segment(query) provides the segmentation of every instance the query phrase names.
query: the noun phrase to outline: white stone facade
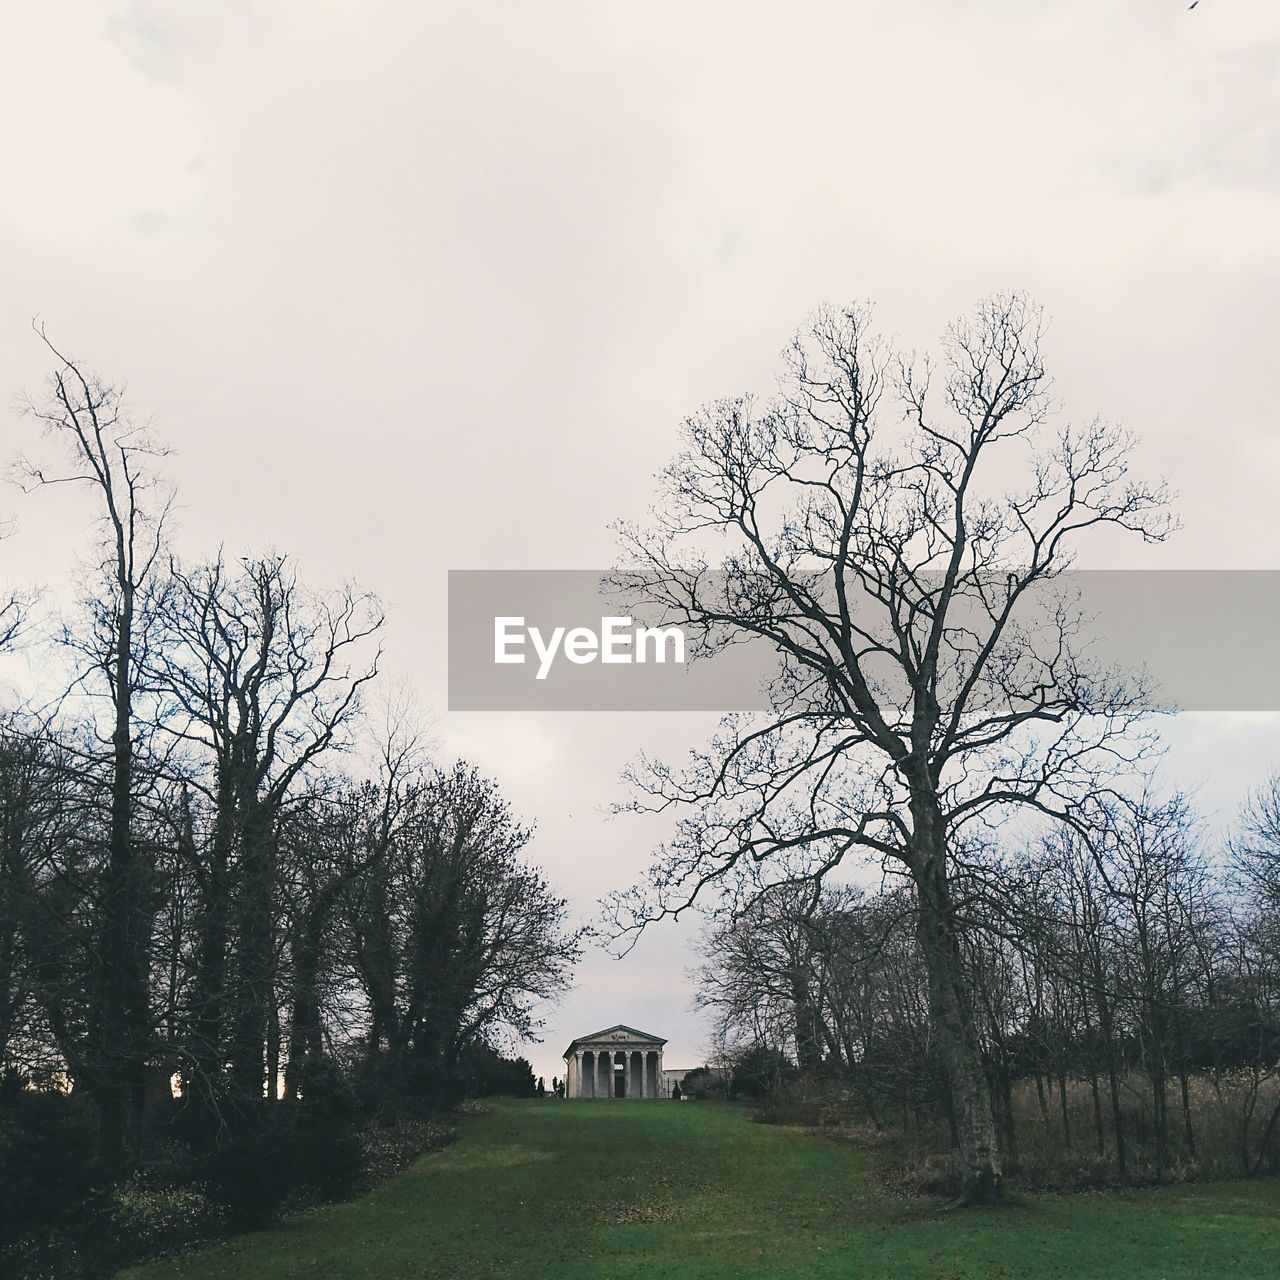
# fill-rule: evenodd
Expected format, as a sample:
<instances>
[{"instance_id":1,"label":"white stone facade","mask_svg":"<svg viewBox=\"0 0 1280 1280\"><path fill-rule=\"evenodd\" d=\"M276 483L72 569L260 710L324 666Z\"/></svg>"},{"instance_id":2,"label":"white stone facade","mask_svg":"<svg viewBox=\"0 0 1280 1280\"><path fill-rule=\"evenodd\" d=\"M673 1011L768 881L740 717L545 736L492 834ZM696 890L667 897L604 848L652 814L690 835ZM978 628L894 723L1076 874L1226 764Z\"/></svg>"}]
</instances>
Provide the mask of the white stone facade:
<instances>
[{"instance_id":1,"label":"white stone facade","mask_svg":"<svg viewBox=\"0 0 1280 1280\"><path fill-rule=\"evenodd\" d=\"M565 1052L567 1098L611 1098L640 1099L661 1097L663 1077L662 1054L666 1039L621 1024L575 1039Z\"/></svg>"}]
</instances>

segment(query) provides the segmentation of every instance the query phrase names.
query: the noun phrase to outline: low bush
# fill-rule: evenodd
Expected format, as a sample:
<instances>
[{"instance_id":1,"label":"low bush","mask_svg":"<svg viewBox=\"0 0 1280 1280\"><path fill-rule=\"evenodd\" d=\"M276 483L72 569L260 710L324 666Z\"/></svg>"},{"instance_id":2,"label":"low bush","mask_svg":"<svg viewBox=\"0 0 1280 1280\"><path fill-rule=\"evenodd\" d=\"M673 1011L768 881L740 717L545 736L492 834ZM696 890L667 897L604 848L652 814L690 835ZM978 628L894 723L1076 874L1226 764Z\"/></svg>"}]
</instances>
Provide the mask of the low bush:
<instances>
[{"instance_id":1,"label":"low bush","mask_svg":"<svg viewBox=\"0 0 1280 1280\"><path fill-rule=\"evenodd\" d=\"M240 1230L263 1225L285 1210L306 1203L347 1198L357 1190L363 1171L363 1152L359 1134L344 1127L329 1129L319 1126L295 1127L282 1120L224 1144L199 1163L199 1179L207 1185L210 1198L222 1208L232 1229Z\"/></svg>"},{"instance_id":2,"label":"low bush","mask_svg":"<svg viewBox=\"0 0 1280 1280\"><path fill-rule=\"evenodd\" d=\"M140 1177L111 1187L105 1208L106 1231L112 1251L125 1259L144 1254L166 1253L217 1235L224 1226L225 1214L209 1196L206 1188L196 1185L174 1186L150 1185Z\"/></svg>"},{"instance_id":3,"label":"low bush","mask_svg":"<svg viewBox=\"0 0 1280 1280\"><path fill-rule=\"evenodd\" d=\"M331 1096L321 1105L276 1103L243 1117L244 1130L202 1155L190 1144L181 1105L155 1127L145 1161L131 1177L106 1187L95 1187L96 1117L91 1106L63 1095L28 1092L0 1109L0 1278L18 1280L102 1280L134 1261L171 1254L230 1232L260 1227L299 1207L347 1198L373 1188L424 1153L447 1145L456 1134L451 1124L440 1118L367 1126Z\"/></svg>"},{"instance_id":4,"label":"low bush","mask_svg":"<svg viewBox=\"0 0 1280 1280\"><path fill-rule=\"evenodd\" d=\"M362 1134L362 1165L361 1190L375 1186L401 1170L425 1153L443 1148L453 1142L456 1137L456 1129L449 1122L434 1120L371 1129Z\"/></svg>"},{"instance_id":5,"label":"low bush","mask_svg":"<svg viewBox=\"0 0 1280 1280\"><path fill-rule=\"evenodd\" d=\"M97 1113L80 1099L57 1092L29 1092L10 1095L0 1110L0 1246L11 1243L37 1223L56 1228L75 1220L93 1184Z\"/></svg>"}]
</instances>

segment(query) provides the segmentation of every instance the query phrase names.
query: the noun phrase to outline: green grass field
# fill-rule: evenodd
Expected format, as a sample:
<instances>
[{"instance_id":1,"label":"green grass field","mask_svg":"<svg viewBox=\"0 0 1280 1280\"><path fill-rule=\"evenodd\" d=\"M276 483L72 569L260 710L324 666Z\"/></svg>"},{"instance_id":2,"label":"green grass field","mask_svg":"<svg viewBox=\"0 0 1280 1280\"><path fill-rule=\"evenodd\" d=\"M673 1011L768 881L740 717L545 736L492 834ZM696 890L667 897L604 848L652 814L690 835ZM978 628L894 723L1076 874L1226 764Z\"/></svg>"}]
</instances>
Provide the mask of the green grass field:
<instances>
[{"instance_id":1,"label":"green grass field","mask_svg":"<svg viewBox=\"0 0 1280 1280\"><path fill-rule=\"evenodd\" d=\"M506 1101L464 1122L460 1140L358 1201L317 1210L186 1259L166 1261L120 1273L131 1278L293 1277L462 1278L742 1280L746 1277L927 1278L1055 1277L1200 1278L1280 1276L1280 1182L1232 1183L1117 1194L1028 1198L996 1210L941 1213L931 1204L888 1196L867 1179L863 1158L851 1147L798 1131L752 1124L740 1108L710 1104Z\"/></svg>"}]
</instances>

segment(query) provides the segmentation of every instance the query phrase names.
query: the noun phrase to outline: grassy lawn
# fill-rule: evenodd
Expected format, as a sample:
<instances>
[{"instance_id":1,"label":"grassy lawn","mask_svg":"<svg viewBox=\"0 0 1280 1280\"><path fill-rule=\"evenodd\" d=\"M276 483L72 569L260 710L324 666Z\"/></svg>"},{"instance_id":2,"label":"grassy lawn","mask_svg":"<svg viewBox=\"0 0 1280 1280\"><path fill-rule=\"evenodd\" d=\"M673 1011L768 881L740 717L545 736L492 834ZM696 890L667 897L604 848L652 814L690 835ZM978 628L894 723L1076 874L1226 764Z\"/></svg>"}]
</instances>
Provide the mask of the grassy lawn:
<instances>
[{"instance_id":1,"label":"grassy lawn","mask_svg":"<svg viewBox=\"0 0 1280 1280\"><path fill-rule=\"evenodd\" d=\"M594 1280L669 1277L673 1280L824 1277L948 1278L1041 1277L1280 1277L1280 1182L1221 1184L1124 1194L1034 1198L996 1210L940 1213L930 1204L886 1196L868 1181L856 1150L797 1131L751 1124L741 1109L711 1104L507 1101L465 1122L461 1139L359 1201L317 1210L189 1258L128 1270L129 1278L409 1277Z\"/></svg>"}]
</instances>

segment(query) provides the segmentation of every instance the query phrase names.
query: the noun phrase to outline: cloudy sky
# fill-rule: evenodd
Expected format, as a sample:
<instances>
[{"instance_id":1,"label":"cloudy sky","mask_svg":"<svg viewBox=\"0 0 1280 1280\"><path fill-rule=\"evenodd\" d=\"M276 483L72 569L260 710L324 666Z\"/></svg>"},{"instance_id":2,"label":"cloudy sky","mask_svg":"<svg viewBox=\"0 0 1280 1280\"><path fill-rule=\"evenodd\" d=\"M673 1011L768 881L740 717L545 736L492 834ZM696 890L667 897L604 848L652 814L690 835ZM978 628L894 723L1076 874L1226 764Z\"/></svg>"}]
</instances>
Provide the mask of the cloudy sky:
<instances>
[{"instance_id":1,"label":"cloudy sky","mask_svg":"<svg viewBox=\"0 0 1280 1280\"><path fill-rule=\"evenodd\" d=\"M294 553L317 585L352 577L387 600L389 664L436 714L441 751L467 754L494 773L539 832L534 852L585 919L598 896L635 878L656 835L641 822L604 819L622 765L641 747L677 753L707 734L706 716L446 714L444 575L451 568L599 568L612 560L611 520L642 515L683 416L709 397L768 385L783 340L818 302L875 298L883 327L919 348L980 294L1012 286L1033 292L1053 316L1047 352L1070 411L1119 419L1143 436L1142 464L1177 488L1184 531L1158 552L1132 551L1134 566L1279 568L1275 522L1280 480L1273 386L1280 264L1280 8L1266 0L1100 0L1054 3L529 4L42 0L9 13L0 58L0 390L38 389L48 360L28 327L36 314L73 355L128 382L131 405L173 445L183 551L278 549ZM621 963L593 955L530 1056L549 1077L570 1036L623 1020L668 1036L673 1064L698 1062L704 1035L684 979L695 924L661 931ZM1280 734L1270 717L1191 716L1173 729L1171 769L1220 817L1280 758ZM28 499L12 490L0 506L19 526L2 551L12 580L62 581L86 532L75 494ZM11 452L32 430L5 411Z\"/></svg>"}]
</instances>

